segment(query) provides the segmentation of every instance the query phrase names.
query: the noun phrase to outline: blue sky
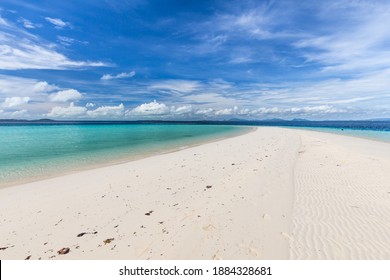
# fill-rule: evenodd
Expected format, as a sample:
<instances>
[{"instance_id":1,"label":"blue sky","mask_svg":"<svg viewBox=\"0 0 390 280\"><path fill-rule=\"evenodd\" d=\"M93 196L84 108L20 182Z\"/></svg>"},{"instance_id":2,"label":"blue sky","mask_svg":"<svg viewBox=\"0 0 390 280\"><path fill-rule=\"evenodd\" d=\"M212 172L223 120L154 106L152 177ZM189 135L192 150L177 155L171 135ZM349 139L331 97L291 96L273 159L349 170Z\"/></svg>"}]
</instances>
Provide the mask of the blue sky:
<instances>
[{"instance_id":1,"label":"blue sky","mask_svg":"<svg viewBox=\"0 0 390 280\"><path fill-rule=\"evenodd\" d=\"M390 1L384 1L195 1L163 0L40 1L2 0L0 4L0 118L105 119L168 119L189 120L242 118L246 119L291 118L305 118L314 120L390 118Z\"/></svg>"}]
</instances>

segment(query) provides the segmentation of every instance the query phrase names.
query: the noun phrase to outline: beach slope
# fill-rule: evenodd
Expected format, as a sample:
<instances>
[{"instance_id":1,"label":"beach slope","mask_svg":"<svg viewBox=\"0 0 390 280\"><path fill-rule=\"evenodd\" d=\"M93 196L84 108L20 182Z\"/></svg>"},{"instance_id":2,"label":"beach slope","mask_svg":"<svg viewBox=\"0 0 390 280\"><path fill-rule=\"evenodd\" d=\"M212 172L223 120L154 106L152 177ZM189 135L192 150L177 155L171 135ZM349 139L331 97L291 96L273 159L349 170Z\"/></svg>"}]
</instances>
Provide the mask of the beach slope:
<instances>
[{"instance_id":1,"label":"beach slope","mask_svg":"<svg viewBox=\"0 0 390 280\"><path fill-rule=\"evenodd\" d=\"M350 137L293 129L259 127L253 132L219 141L121 164L89 170L26 184L0 189L0 259L258 259L390 259L390 220L390 153L389 144Z\"/></svg>"}]
</instances>

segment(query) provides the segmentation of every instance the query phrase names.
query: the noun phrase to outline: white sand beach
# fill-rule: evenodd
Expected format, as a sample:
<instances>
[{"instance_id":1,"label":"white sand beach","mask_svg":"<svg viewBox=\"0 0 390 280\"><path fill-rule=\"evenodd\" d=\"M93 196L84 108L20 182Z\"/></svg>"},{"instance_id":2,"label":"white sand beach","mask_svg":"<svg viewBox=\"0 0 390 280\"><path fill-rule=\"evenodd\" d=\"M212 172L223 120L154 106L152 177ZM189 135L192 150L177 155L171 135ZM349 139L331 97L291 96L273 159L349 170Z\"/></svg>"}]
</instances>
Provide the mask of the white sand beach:
<instances>
[{"instance_id":1,"label":"white sand beach","mask_svg":"<svg viewBox=\"0 0 390 280\"><path fill-rule=\"evenodd\" d=\"M88 170L44 180L0 189L0 259L254 259L390 259L390 144L370 140L311 131L270 127L260 127L250 133L178 151L111 166ZM65 247L64 254L57 253Z\"/></svg>"}]
</instances>

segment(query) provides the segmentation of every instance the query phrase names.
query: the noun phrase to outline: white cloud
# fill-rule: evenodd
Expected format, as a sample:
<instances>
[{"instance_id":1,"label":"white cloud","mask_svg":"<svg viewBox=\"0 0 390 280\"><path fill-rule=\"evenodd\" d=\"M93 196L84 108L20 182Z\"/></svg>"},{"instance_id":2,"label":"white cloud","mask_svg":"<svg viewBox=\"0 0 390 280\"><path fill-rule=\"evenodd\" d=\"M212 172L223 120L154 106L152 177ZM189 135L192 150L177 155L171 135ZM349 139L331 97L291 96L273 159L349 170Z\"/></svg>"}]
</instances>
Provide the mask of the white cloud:
<instances>
[{"instance_id":1,"label":"white cloud","mask_svg":"<svg viewBox=\"0 0 390 280\"><path fill-rule=\"evenodd\" d=\"M125 108L123 104L116 106L103 106L99 107L94 110L89 110L85 107L79 106L75 106L73 102L67 107L56 106L46 115L47 117L58 118L63 118L67 119L74 118L89 118L100 119L104 118L109 119L114 118L123 117L125 112Z\"/></svg>"},{"instance_id":2,"label":"white cloud","mask_svg":"<svg viewBox=\"0 0 390 280\"><path fill-rule=\"evenodd\" d=\"M254 10L250 10L245 13L240 14L236 15L227 16L227 20L229 20L231 28L238 32L245 32L262 39L270 38L273 34L269 31L272 20L269 13L267 13L267 9L264 7Z\"/></svg>"},{"instance_id":3,"label":"white cloud","mask_svg":"<svg viewBox=\"0 0 390 280\"><path fill-rule=\"evenodd\" d=\"M238 98L235 98L235 96L230 96L225 92L221 92L215 91L217 92L205 92L188 95L187 95L181 98L185 103L194 104L214 104L214 106L225 107L229 106L233 106L241 102Z\"/></svg>"},{"instance_id":4,"label":"white cloud","mask_svg":"<svg viewBox=\"0 0 390 280\"><path fill-rule=\"evenodd\" d=\"M227 90L233 88L234 83L228 82L222 79L214 79L208 83L208 87L212 87L218 90Z\"/></svg>"},{"instance_id":5,"label":"white cloud","mask_svg":"<svg viewBox=\"0 0 390 280\"><path fill-rule=\"evenodd\" d=\"M85 116L87 109L84 107L75 106L73 102L71 103L70 103L69 107L61 107L57 106L51 109L51 110L47 115L48 117L59 118L67 118L80 117Z\"/></svg>"},{"instance_id":6,"label":"white cloud","mask_svg":"<svg viewBox=\"0 0 390 280\"><path fill-rule=\"evenodd\" d=\"M132 71L127 73L125 72L115 75L106 74L101 77L101 80L108 80L117 79L128 78L132 77L136 75L136 72L134 71Z\"/></svg>"},{"instance_id":7,"label":"white cloud","mask_svg":"<svg viewBox=\"0 0 390 280\"><path fill-rule=\"evenodd\" d=\"M253 60L248 54L242 55L233 54L231 60L229 62L233 64L239 64L252 62Z\"/></svg>"},{"instance_id":8,"label":"white cloud","mask_svg":"<svg viewBox=\"0 0 390 280\"><path fill-rule=\"evenodd\" d=\"M24 110L15 111L10 114L11 118L16 119L28 118L31 116L28 113L28 111L24 109Z\"/></svg>"},{"instance_id":9,"label":"white cloud","mask_svg":"<svg viewBox=\"0 0 390 280\"><path fill-rule=\"evenodd\" d=\"M316 30L309 38L305 38L295 43L296 47L304 50L304 55L308 61L320 62L323 66L323 70L327 72L340 72L367 73L367 70L386 68L390 65L390 51L385 47L390 40L390 30L386 27L390 25L390 3L386 1L372 3L365 1L350 1L345 2L341 5L320 5L320 9L323 14L322 24L326 25L331 22L328 27L320 32Z\"/></svg>"},{"instance_id":10,"label":"white cloud","mask_svg":"<svg viewBox=\"0 0 390 280\"><path fill-rule=\"evenodd\" d=\"M196 90L200 87L201 87L201 83L197 81L187 80L164 80L166 81L157 82L151 85L149 88L153 90L155 89L158 90L167 90L172 92L185 93L190 93Z\"/></svg>"},{"instance_id":11,"label":"white cloud","mask_svg":"<svg viewBox=\"0 0 390 280\"><path fill-rule=\"evenodd\" d=\"M313 106L295 107L286 108L272 107L266 108L268 107L263 107L252 111L251 114L258 114L262 115L271 114L279 116L283 116L298 115L304 116L323 115L339 113L344 113L348 112L344 109L339 109L329 105L321 105L317 106Z\"/></svg>"},{"instance_id":12,"label":"white cloud","mask_svg":"<svg viewBox=\"0 0 390 280\"><path fill-rule=\"evenodd\" d=\"M70 23L64 22L62 19L56 18L45 17L45 20L49 22L55 26L56 27L54 28L61 29L65 27L70 26Z\"/></svg>"},{"instance_id":13,"label":"white cloud","mask_svg":"<svg viewBox=\"0 0 390 280\"><path fill-rule=\"evenodd\" d=\"M246 108L245 109L241 109L235 112L237 115L248 115L250 114L250 110Z\"/></svg>"},{"instance_id":14,"label":"white cloud","mask_svg":"<svg viewBox=\"0 0 390 280\"><path fill-rule=\"evenodd\" d=\"M338 109L332 106L326 105L321 105L319 106L312 106L298 107L294 107L286 110L284 111L288 113L301 114L299 113L308 114L323 114L342 113L347 111L339 109Z\"/></svg>"},{"instance_id":15,"label":"white cloud","mask_svg":"<svg viewBox=\"0 0 390 280\"><path fill-rule=\"evenodd\" d=\"M2 23L0 26L5 26L0 32L0 69L7 70L32 69L68 69L86 67L93 67L108 66L108 64L102 62L80 61L75 61L69 58L55 50L55 45L42 39L41 38L11 24L2 19Z\"/></svg>"},{"instance_id":16,"label":"white cloud","mask_svg":"<svg viewBox=\"0 0 390 280\"><path fill-rule=\"evenodd\" d=\"M7 108L16 107L21 105L26 104L30 101L30 97L7 97L3 103L2 102L2 106Z\"/></svg>"},{"instance_id":17,"label":"white cloud","mask_svg":"<svg viewBox=\"0 0 390 280\"><path fill-rule=\"evenodd\" d=\"M34 24L30 21L24 18L20 18L18 21L22 23L25 28L30 29L34 29L38 27L40 27L40 25Z\"/></svg>"},{"instance_id":18,"label":"white cloud","mask_svg":"<svg viewBox=\"0 0 390 280\"><path fill-rule=\"evenodd\" d=\"M58 39L60 43L66 46L70 46L71 45L76 41L75 39L63 36L57 36Z\"/></svg>"},{"instance_id":19,"label":"white cloud","mask_svg":"<svg viewBox=\"0 0 390 280\"><path fill-rule=\"evenodd\" d=\"M206 108L208 109L200 109L195 112L196 115L209 115L213 113L214 111L214 109L210 108Z\"/></svg>"},{"instance_id":20,"label":"white cloud","mask_svg":"<svg viewBox=\"0 0 390 280\"><path fill-rule=\"evenodd\" d=\"M29 96L32 98L36 98L41 97L47 99L47 94L53 91L58 89L58 87L54 85L49 84L44 81L40 81L33 79L16 77L7 75L0 75L0 97L20 97Z\"/></svg>"},{"instance_id":21,"label":"white cloud","mask_svg":"<svg viewBox=\"0 0 390 280\"><path fill-rule=\"evenodd\" d=\"M3 18L2 18L0 14L0 27L1 25L5 27L10 27L9 23Z\"/></svg>"},{"instance_id":22,"label":"white cloud","mask_svg":"<svg viewBox=\"0 0 390 280\"><path fill-rule=\"evenodd\" d=\"M96 104L92 102L88 102L86 105L87 108L91 107L95 107L96 105Z\"/></svg>"},{"instance_id":23,"label":"white cloud","mask_svg":"<svg viewBox=\"0 0 390 280\"><path fill-rule=\"evenodd\" d=\"M190 105L183 105L185 106L181 106L176 108L173 106L171 109L171 113L177 115L187 114L192 112L192 106Z\"/></svg>"},{"instance_id":24,"label":"white cloud","mask_svg":"<svg viewBox=\"0 0 390 280\"><path fill-rule=\"evenodd\" d=\"M50 92L57 89L59 88L57 86L48 84L46 81L41 81L37 83L33 86L33 92Z\"/></svg>"},{"instance_id":25,"label":"white cloud","mask_svg":"<svg viewBox=\"0 0 390 280\"><path fill-rule=\"evenodd\" d=\"M228 108L224 109L223 109L215 111L215 115L232 115L234 111L232 110L234 109Z\"/></svg>"},{"instance_id":26,"label":"white cloud","mask_svg":"<svg viewBox=\"0 0 390 280\"><path fill-rule=\"evenodd\" d=\"M123 104L121 103L120 105L116 106L102 106L96 109L91 111L87 111L87 115L89 116L96 117L119 117L124 116L124 110L125 108Z\"/></svg>"},{"instance_id":27,"label":"white cloud","mask_svg":"<svg viewBox=\"0 0 390 280\"><path fill-rule=\"evenodd\" d=\"M82 98L82 94L76 90L74 89L67 89L69 90L65 90L59 91L56 93L50 95L50 100L54 102L66 102L72 100L77 100Z\"/></svg>"},{"instance_id":28,"label":"white cloud","mask_svg":"<svg viewBox=\"0 0 390 280\"><path fill-rule=\"evenodd\" d=\"M254 4L250 1L245 1L245 4L234 7L228 12L224 13L219 13L210 20L202 23L197 23L192 28L203 34L221 34L230 39L225 41L243 42L245 45L249 41L257 40L280 39L300 38L302 34L296 30L292 31L286 28L283 28L286 23L291 21L291 13L289 8L284 2L276 3L272 1L265 1ZM242 63L253 60L248 57L242 56L242 58L230 59L234 63ZM229 54L236 52L236 47L231 45L229 48ZM258 44L255 44L254 53L258 52Z\"/></svg>"},{"instance_id":29,"label":"white cloud","mask_svg":"<svg viewBox=\"0 0 390 280\"><path fill-rule=\"evenodd\" d=\"M368 109L373 109L379 105L386 103L386 98L388 98L390 85L390 79L388 78L390 74L390 69L387 69L355 78L343 79L331 79L318 82L310 82L302 84L297 83L288 83L282 86L283 88L276 89L277 94L271 94L272 90L267 94L259 97L259 102L267 102L267 105L288 105L300 102L302 106L322 105L324 104L333 105L342 104L359 106Z\"/></svg>"},{"instance_id":30,"label":"white cloud","mask_svg":"<svg viewBox=\"0 0 390 280\"><path fill-rule=\"evenodd\" d=\"M0 69L10 70L27 69L64 69L86 67L96 67L107 66L107 64L100 62L76 61L71 60L52 49L32 43L25 43L12 41L12 45L6 44L0 45Z\"/></svg>"},{"instance_id":31,"label":"white cloud","mask_svg":"<svg viewBox=\"0 0 390 280\"><path fill-rule=\"evenodd\" d=\"M256 109L251 112L251 114L273 114L282 113L282 110L276 107L267 107L269 108L261 107L263 108Z\"/></svg>"},{"instance_id":32,"label":"white cloud","mask_svg":"<svg viewBox=\"0 0 390 280\"><path fill-rule=\"evenodd\" d=\"M156 102L156 100L152 101L154 102L149 103L145 103L136 107L133 109L127 112L127 115L165 115L169 113L170 111L168 107L165 104Z\"/></svg>"},{"instance_id":33,"label":"white cloud","mask_svg":"<svg viewBox=\"0 0 390 280\"><path fill-rule=\"evenodd\" d=\"M72 38L64 36L57 36L57 41L61 43L62 45L66 46L70 46L75 43L83 44L86 45L84 44L89 44L88 41L82 41Z\"/></svg>"},{"instance_id":34,"label":"white cloud","mask_svg":"<svg viewBox=\"0 0 390 280\"><path fill-rule=\"evenodd\" d=\"M1 14L0 17L0 25L8 27L9 25L6 20L1 17Z\"/></svg>"},{"instance_id":35,"label":"white cloud","mask_svg":"<svg viewBox=\"0 0 390 280\"><path fill-rule=\"evenodd\" d=\"M249 112L249 110L244 110L246 109L239 110L237 106L232 107L234 108L227 108L215 111L215 113L214 114L218 116L219 115L232 115L241 114L241 115L245 114Z\"/></svg>"}]
</instances>

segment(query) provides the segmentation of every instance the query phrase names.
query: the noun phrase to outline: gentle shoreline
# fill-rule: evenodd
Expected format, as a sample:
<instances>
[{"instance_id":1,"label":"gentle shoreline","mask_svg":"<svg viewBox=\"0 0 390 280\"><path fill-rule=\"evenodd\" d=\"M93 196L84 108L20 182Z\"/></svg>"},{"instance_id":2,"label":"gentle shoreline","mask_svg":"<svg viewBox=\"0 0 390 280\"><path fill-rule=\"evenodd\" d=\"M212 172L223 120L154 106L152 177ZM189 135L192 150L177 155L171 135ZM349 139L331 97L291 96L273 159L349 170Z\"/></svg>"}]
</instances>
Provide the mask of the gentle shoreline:
<instances>
[{"instance_id":1,"label":"gentle shoreline","mask_svg":"<svg viewBox=\"0 0 390 280\"><path fill-rule=\"evenodd\" d=\"M386 233L390 231L390 174L390 144L329 133L272 127L258 127L255 131L238 136L133 161L74 173L25 184L0 189L0 223L0 259L82 259L390 259L390 238ZM61 255L56 252L62 248L70 248L69 254Z\"/></svg>"},{"instance_id":2,"label":"gentle shoreline","mask_svg":"<svg viewBox=\"0 0 390 280\"><path fill-rule=\"evenodd\" d=\"M224 139L230 138L246 134L256 129L255 127L239 126L236 127L245 128L241 131L229 132L229 135L220 135L216 137L207 138L184 146L178 146L171 148L162 148L156 151L123 156L103 162L91 164L85 164L68 168L64 170L59 170L45 174L41 174L37 176L28 176L24 178L10 181L0 182L0 189L30 183L41 181L46 179L50 179L65 175L68 175L84 171L110 166L127 163L132 161L136 161L142 159L153 156L170 153L197 146L209 143L220 141Z\"/></svg>"}]
</instances>

